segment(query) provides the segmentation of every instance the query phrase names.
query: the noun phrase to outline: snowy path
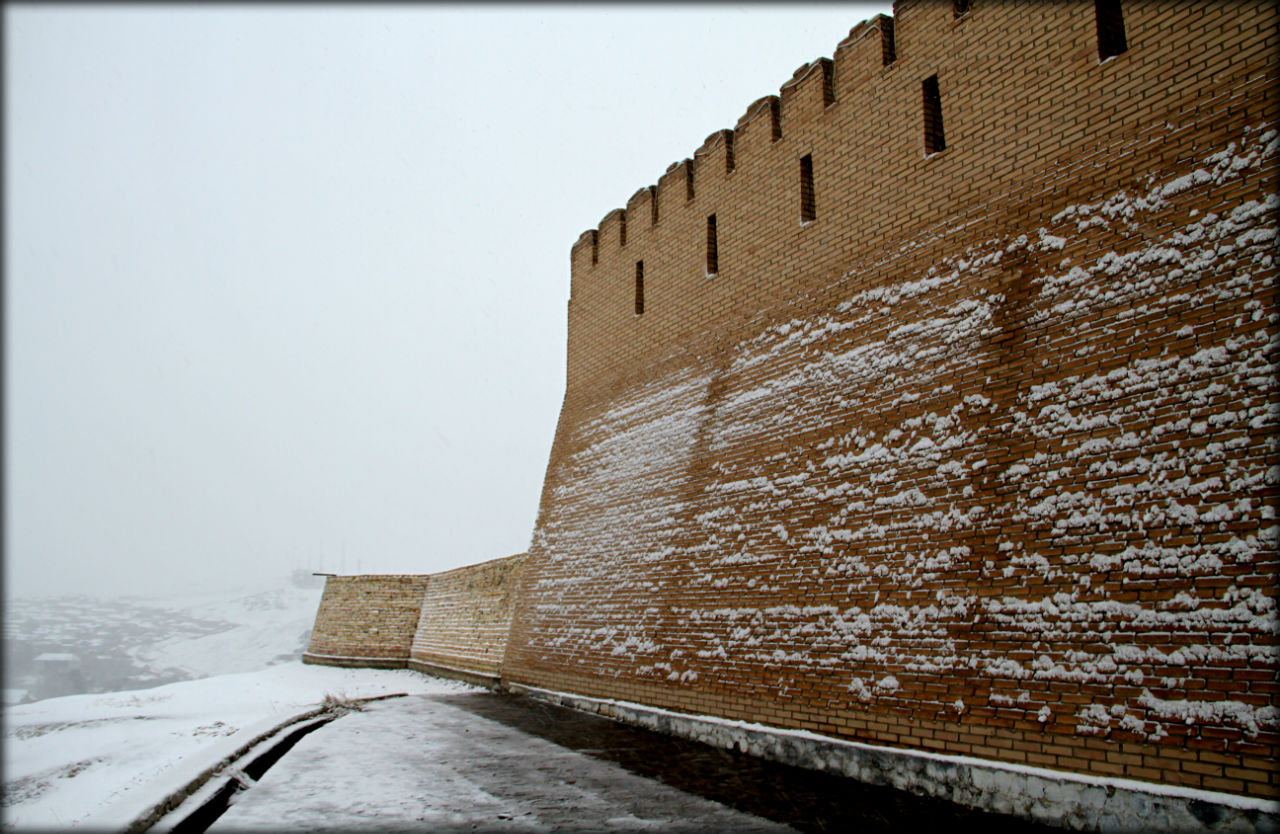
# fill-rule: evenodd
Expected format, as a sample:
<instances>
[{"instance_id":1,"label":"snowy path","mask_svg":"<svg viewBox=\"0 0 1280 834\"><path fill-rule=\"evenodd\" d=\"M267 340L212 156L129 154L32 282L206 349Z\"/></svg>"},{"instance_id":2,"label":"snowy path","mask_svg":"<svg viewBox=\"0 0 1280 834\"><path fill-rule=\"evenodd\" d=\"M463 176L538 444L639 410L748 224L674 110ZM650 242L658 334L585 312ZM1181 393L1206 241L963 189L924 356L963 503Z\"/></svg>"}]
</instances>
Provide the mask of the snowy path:
<instances>
[{"instance_id":1,"label":"snowy path","mask_svg":"<svg viewBox=\"0 0 1280 834\"><path fill-rule=\"evenodd\" d=\"M385 830L400 827L434 831L586 832L591 831L682 831L789 832L795 829L733 810L717 803L629 772L622 767L561 746L467 711L441 698L422 696L379 702L345 716L304 738L208 830Z\"/></svg>"},{"instance_id":2,"label":"snowy path","mask_svg":"<svg viewBox=\"0 0 1280 834\"><path fill-rule=\"evenodd\" d=\"M1022 820L979 812L950 803L765 760L650 731L527 697L474 692L426 695L382 701L342 717L306 736L244 793L209 830L407 830L441 832L565 832L608 831L857 832L891 834L907 831L981 830L989 834L1048 832L1046 827Z\"/></svg>"}]
</instances>

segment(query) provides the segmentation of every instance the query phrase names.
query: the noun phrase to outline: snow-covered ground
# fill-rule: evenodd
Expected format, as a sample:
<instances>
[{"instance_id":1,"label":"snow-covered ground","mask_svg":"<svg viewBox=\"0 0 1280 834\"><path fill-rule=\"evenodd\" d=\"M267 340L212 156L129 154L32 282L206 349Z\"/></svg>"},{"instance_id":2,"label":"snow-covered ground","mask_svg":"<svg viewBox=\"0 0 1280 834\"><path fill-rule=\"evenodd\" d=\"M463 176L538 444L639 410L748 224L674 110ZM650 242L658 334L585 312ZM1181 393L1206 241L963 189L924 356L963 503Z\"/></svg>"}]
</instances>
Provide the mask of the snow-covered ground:
<instances>
[{"instance_id":1,"label":"snow-covered ground","mask_svg":"<svg viewBox=\"0 0 1280 834\"><path fill-rule=\"evenodd\" d=\"M396 692L455 691L460 687L403 671L346 670L303 666L299 659L310 633L323 589L282 584L278 587L229 589L162 598L97 599L75 598L6 600L4 628L15 683L34 686L34 696L115 688L102 694L71 694L6 708L3 739L4 789L0 802L4 829L65 828L83 823L111 809L128 814L164 797L161 786L192 777L256 735L319 703L328 694L358 697ZM80 672L75 679L51 681L39 678L25 656L54 650L75 654ZM163 685L143 689L149 680Z\"/></svg>"},{"instance_id":2,"label":"snow-covered ground","mask_svg":"<svg viewBox=\"0 0 1280 834\"><path fill-rule=\"evenodd\" d=\"M469 691L473 687L401 670L354 670L309 666L293 660L253 672L222 675L130 692L65 696L5 710L3 820L4 830L121 827L110 823L127 823L131 814L161 800L172 787L196 775L260 733L319 704L327 694L355 698L394 693L443 693Z\"/></svg>"},{"instance_id":3,"label":"snow-covered ground","mask_svg":"<svg viewBox=\"0 0 1280 834\"><path fill-rule=\"evenodd\" d=\"M585 753L476 714L456 699L405 698L375 702L359 712L349 713L304 738L249 790L242 792L209 831L360 831L419 830L435 832L683 832L730 831L740 834L795 834L795 829L730 807Z\"/></svg>"},{"instance_id":4,"label":"snow-covered ground","mask_svg":"<svg viewBox=\"0 0 1280 834\"><path fill-rule=\"evenodd\" d=\"M139 663L156 671L174 669L195 678L258 670L271 664L298 657L312 628L322 593L322 588L285 587L248 594L213 593L161 600L137 600L139 604L184 612L193 619L219 621L229 624L225 630L201 636L178 636L136 649L131 653Z\"/></svg>"}]
</instances>

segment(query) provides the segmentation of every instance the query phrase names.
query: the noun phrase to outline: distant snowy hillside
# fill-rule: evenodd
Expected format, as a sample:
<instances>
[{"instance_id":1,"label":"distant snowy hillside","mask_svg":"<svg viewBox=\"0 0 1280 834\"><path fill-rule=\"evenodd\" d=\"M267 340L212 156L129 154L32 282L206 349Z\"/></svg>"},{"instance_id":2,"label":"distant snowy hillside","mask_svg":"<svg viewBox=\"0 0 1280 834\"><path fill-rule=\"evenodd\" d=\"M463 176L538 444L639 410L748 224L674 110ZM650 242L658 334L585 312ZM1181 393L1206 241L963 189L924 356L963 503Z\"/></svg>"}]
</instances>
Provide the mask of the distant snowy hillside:
<instances>
[{"instance_id":1,"label":"distant snowy hillside","mask_svg":"<svg viewBox=\"0 0 1280 834\"><path fill-rule=\"evenodd\" d=\"M13 704L67 695L132 690L201 677L257 670L299 657L306 646L322 593L321 586L308 588L295 577L272 585L211 591L164 598L110 598L81 596L38 598L6 598L3 613L5 703ZM65 656L67 662L48 662Z\"/></svg>"},{"instance_id":2,"label":"distant snowy hillside","mask_svg":"<svg viewBox=\"0 0 1280 834\"><path fill-rule=\"evenodd\" d=\"M229 624L225 630L199 636L181 635L135 648L131 653L137 662L159 675L174 669L190 679L258 670L277 663L298 659L306 647L323 590L289 587L249 594L205 594L165 600L136 600L137 604L183 613L194 619L219 621Z\"/></svg>"}]
</instances>

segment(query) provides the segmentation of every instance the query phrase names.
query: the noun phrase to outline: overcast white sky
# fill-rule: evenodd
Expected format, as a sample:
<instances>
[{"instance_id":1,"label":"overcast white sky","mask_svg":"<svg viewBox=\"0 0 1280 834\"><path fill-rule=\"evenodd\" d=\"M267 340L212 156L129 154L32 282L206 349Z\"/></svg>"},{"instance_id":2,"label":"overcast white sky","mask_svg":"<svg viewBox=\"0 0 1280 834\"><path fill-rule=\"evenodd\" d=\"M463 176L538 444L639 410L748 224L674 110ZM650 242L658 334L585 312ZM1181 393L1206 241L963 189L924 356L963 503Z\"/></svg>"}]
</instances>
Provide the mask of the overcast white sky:
<instances>
[{"instance_id":1,"label":"overcast white sky","mask_svg":"<svg viewBox=\"0 0 1280 834\"><path fill-rule=\"evenodd\" d=\"M722 127L731 127L754 99L776 91L800 64L831 53L850 28L891 3L818 5L380 6L4 5L5 576L8 595L150 593L282 578L295 567L346 572L433 572L523 551L530 539L563 390L570 247L579 235Z\"/></svg>"}]
</instances>

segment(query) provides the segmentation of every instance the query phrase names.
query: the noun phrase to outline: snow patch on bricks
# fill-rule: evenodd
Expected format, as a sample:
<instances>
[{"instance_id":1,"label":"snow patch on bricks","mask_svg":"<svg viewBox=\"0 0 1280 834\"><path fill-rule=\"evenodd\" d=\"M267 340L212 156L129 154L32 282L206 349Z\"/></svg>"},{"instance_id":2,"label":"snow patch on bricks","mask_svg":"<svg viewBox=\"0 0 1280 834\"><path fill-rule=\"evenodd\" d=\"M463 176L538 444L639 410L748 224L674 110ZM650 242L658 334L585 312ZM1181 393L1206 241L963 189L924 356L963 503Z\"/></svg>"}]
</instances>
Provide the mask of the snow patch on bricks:
<instances>
[{"instance_id":1,"label":"snow patch on bricks","mask_svg":"<svg viewBox=\"0 0 1280 834\"><path fill-rule=\"evenodd\" d=\"M895 283L858 290L822 314L772 326L718 358L635 387L575 433L550 509L534 536L549 568L535 583L538 605L531 648L549 662L601 675L653 681L755 681L756 695L843 672L839 687L852 702L955 719L954 693L925 683L958 679L973 690L965 721L981 708L1058 733L1155 741L1209 725L1247 739L1280 730L1268 698L1228 696L1202 685L1204 669L1248 670L1275 678L1280 621L1264 580L1273 579L1280 530L1265 496L1280 482L1275 460L1279 422L1277 315L1264 304L1275 282L1276 196L1222 201L1213 213L1190 208L1198 193L1231 187L1276 163L1277 131L1253 129L1185 174L1065 208L1032 234L991 237ZM1004 340L1024 330L1042 341L1028 354L1043 374L1019 370L1014 394L995 398L985 386L1007 385ZM1059 701L1053 686L1106 683L1113 693L1080 710ZM1188 310L1219 316L1208 329L1181 325ZM1028 285L1020 300L998 291L1002 275ZM1049 362L1077 360L1083 370L1061 374ZM1149 592L1174 582L1176 595ZM812 593L815 605L789 604Z\"/></svg>"}]
</instances>

